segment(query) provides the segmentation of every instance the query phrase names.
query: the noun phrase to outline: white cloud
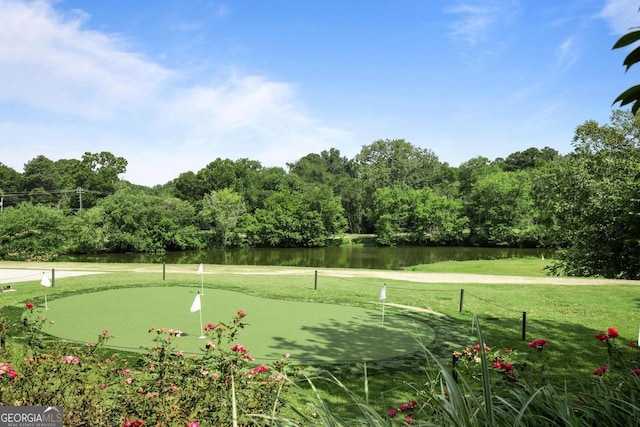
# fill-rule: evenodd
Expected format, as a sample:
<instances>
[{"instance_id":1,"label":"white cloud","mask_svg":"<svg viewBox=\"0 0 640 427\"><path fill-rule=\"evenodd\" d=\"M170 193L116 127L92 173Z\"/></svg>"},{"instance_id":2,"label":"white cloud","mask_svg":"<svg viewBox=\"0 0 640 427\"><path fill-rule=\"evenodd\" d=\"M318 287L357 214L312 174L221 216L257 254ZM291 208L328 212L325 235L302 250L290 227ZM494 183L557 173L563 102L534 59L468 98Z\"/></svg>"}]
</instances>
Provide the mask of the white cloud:
<instances>
[{"instance_id":1,"label":"white cloud","mask_svg":"<svg viewBox=\"0 0 640 427\"><path fill-rule=\"evenodd\" d=\"M0 161L21 171L24 163L41 154L55 160L59 158L80 158L83 152L110 151L127 159L129 163L126 179L139 184L151 185L163 183L188 170L197 170L218 157L235 159L245 157L273 166L296 160L304 155L337 146L353 137L348 132L326 126L311 116L297 96L295 87L285 82L272 81L267 77L236 74L212 77L211 81L189 86L181 80L182 70L170 70L131 50L124 37L87 29L90 18L81 12L65 15L55 10L51 3L42 1L28 3L0 0L0 109L4 112L0 124ZM9 143L19 144L20 150L13 149ZM221 5L223 14L229 12Z\"/></svg>"},{"instance_id":2,"label":"white cloud","mask_svg":"<svg viewBox=\"0 0 640 427\"><path fill-rule=\"evenodd\" d=\"M501 25L509 22L512 16L518 13L518 1L486 0L482 1L457 0L453 6L447 8L446 12L457 16L460 18L451 24L451 34L454 38L463 40L470 45L475 45L483 41L488 37L488 33L497 25Z\"/></svg>"},{"instance_id":3,"label":"white cloud","mask_svg":"<svg viewBox=\"0 0 640 427\"><path fill-rule=\"evenodd\" d=\"M578 55L578 49L576 45L574 37L568 37L560 44L556 51L556 55L558 64L561 69L565 70L569 68L576 62Z\"/></svg>"},{"instance_id":4,"label":"white cloud","mask_svg":"<svg viewBox=\"0 0 640 427\"><path fill-rule=\"evenodd\" d=\"M23 3L11 1L0 1L0 75L0 101L13 102L27 106L50 111L63 112L86 117L99 117L111 114L118 110L135 108L144 103L160 85L172 76L172 72L145 60L139 55L124 50L121 42L117 37L81 29L87 16L77 13L69 18L56 13L47 2Z\"/></svg>"},{"instance_id":5,"label":"white cloud","mask_svg":"<svg viewBox=\"0 0 640 427\"><path fill-rule=\"evenodd\" d=\"M605 5L599 16L606 20L612 32L620 35L627 32L630 28L640 26L640 18L639 7L640 5L637 0L606 0Z\"/></svg>"}]
</instances>

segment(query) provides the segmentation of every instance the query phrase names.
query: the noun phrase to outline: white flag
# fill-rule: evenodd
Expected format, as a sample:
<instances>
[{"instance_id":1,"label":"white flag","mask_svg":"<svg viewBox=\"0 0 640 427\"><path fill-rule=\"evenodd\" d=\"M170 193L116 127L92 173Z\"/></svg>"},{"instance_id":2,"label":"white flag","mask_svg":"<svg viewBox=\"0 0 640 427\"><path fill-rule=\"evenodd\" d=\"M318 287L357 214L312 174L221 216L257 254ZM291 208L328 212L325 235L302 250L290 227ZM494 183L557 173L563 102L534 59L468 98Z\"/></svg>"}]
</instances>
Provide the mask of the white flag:
<instances>
[{"instance_id":1,"label":"white flag","mask_svg":"<svg viewBox=\"0 0 640 427\"><path fill-rule=\"evenodd\" d=\"M46 275L47 274L43 272L43 276L41 282L39 283L43 286L47 287L51 287L51 283L49 279Z\"/></svg>"},{"instance_id":2,"label":"white flag","mask_svg":"<svg viewBox=\"0 0 640 427\"><path fill-rule=\"evenodd\" d=\"M203 263L200 263L197 273L197 274L202 275L203 275Z\"/></svg>"},{"instance_id":3,"label":"white flag","mask_svg":"<svg viewBox=\"0 0 640 427\"><path fill-rule=\"evenodd\" d=\"M386 299L386 285L383 285L383 286L380 292L379 299L381 301L387 300Z\"/></svg>"},{"instance_id":4,"label":"white flag","mask_svg":"<svg viewBox=\"0 0 640 427\"><path fill-rule=\"evenodd\" d=\"M196 312L201 310L201 307L200 294L198 293L195 298L191 306L190 311L192 312Z\"/></svg>"}]
</instances>

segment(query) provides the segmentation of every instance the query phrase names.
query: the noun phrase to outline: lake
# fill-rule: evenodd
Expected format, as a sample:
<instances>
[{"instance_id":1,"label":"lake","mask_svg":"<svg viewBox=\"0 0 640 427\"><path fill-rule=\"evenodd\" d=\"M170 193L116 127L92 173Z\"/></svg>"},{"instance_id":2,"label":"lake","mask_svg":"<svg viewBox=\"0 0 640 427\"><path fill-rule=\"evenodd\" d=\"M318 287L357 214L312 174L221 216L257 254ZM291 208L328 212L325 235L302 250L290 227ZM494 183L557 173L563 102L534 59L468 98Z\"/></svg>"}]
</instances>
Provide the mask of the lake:
<instances>
[{"instance_id":1,"label":"lake","mask_svg":"<svg viewBox=\"0 0 640 427\"><path fill-rule=\"evenodd\" d=\"M553 251L549 249L495 248L461 247L430 247L403 246L399 247L334 247L312 248L265 248L170 252L155 254L112 254L60 256L57 261L109 263L152 263L183 264L258 265L305 267L346 268L396 270L413 265L433 263L451 260L463 261L468 260L496 259L516 257L552 257Z\"/></svg>"}]
</instances>

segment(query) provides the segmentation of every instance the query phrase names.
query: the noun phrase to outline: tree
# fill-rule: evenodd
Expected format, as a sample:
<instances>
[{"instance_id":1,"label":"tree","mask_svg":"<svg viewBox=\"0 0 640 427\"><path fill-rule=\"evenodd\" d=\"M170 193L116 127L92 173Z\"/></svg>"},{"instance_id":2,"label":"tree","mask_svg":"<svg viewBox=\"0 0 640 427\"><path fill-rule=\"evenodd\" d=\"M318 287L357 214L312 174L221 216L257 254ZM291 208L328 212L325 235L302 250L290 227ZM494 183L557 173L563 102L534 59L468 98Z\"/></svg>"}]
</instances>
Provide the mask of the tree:
<instances>
[{"instance_id":1,"label":"tree","mask_svg":"<svg viewBox=\"0 0 640 427\"><path fill-rule=\"evenodd\" d=\"M59 189L58 184L60 177L59 171L54 162L43 155L40 155L26 163L24 167L22 189L28 192L37 188L46 190L47 191L54 191Z\"/></svg>"},{"instance_id":2,"label":"tree","mask_svg":"<svg viewBox=\"0 0 640 427\"><path fill-rule=\"evenodd\" d=\"M294 175L290 175L284 187L280 191L269 194L262 207L255 210L251 240L257 245L289 247L304 246L312 247L325 245L327 240L331 236L344 231L346 224L341 203L328 186L315 184L307 184Z\"/></svg>"},{"instance_id":3,"label":"tree","mask_svg":"<svg viewBox=\"0 0 640 427\"><path fill-rule=\"evenodd\" d=\"M534 224L533 219L533 204L531 196L531 186L530 175L525 171L518 172L498 172L481 177L474 186L469 196L467 211L469 218L471 230L469 238L472 243L483 245L512 246L523 245L527 241L529 233Z\"/></svg>"},{"instance_id":4,"label":"tree","mask_svg":"<svg viewBox=\"0 0 640 427\"><path fill-rule=\"evenodd\" d=\"M14 192L18 190L20 186L21 174L10 167L5 165L0 161L0 194L3 194L5 192Z\"/></svg>"},{"instance_id":5,"label":"tree","mask_svg":"<svg viewBox=\"0 0 640 427\"><path fill-rule=\"evenodd\" d=\"M198 249L201 245L195 225L195 217L194 208L188 203L177 198L162 196L153 196L140 191L134 192L131 188L127 187L99 201L97 207L100 208L103 216L102 223L105 247L109 252L147 252L171 250Z\"/></svg>"},{"instance_id":6,"label":"tree","mask_svg":"<svg viewBox=\"0 0 640 427\"><path fill-rule=\"evenodd\" d=\"M206 223L215 233L218 237L223 249L229 245L229 241L233 234L238 235L237 225L239 220L246 212L246 208L241 195L228 189L224 189L219 191L213 191L204 197L202 201L203 208L200 213ZM239 239L233 239L237 245Z\"/></svg>"},{"instance_id":7,"label":"tree","mask_svg":"<svg viewBox=\"0 0 640 427\"><path fill-rule=\"evenodd\" d=\"M402 139L390 140L376 140L372 144L363 146L360 152L355 156L356 174L364 193L362 200L363 215L368 221L363 227L365 232L373 230L374 226L372 201L375 191L380 188L389 187L398 187L408 189L418 189L432 186L439 182L441 164L435 154L430 150L417 147Z\"/></svg>"},{"instance_id":8,"label":"tree","mask_svg":"<svg viewBox=\"0 0 640 427\"><path fill-rule=\"evenodd\" d=\"M629 112L617 111L612 115L611 125L602 125L590 120L577 128L574 138L574 151L564 160L553 164L536 180L534 185L545 224L551 232L552 243L561 248L556 252L559 260L554 267L555 272L571 275L634 279L640 278L640 228L638 224L640 213L640 168L640 119Z\"/></svg>"},{"instance_id":9,"label":"tree","mask_svg":"<svg viewBox=\"0 0 640 427\"><path fill-rule=\"evenodd\" d=\"M4 209L0 221L0 258L14 258L30 260L47 260L67 252L70 239L68 218L64 215L60 209L42 205L34 205L30 203L22 203L16 206Z\"/></svg>"},{"instance_id":10,"label":"tree","mask_svg":"<svg viewBox=\"0 0 640 427\"><path fill-rule=\"evenodd\" d=\"M620 103L620 107L630 104L632 104L631 112L635 115L640 107L640 85L636 85L622 92L615 100L613 104ZM614 44L613 49L617 49L626 47L640 40L640 30L633 30L624 35ZM637 47L624 58L623 64L626 68L625 72L629 70L632 66L640 61L640 47Z\"/></svg>"},{"instance_id":11,"label":"tree","mask_svg":"<svg viewBox=\"0 0 640 427\"><path fill-rule=\"evenodd\" d=\"M418 244L459 244L465 236L468 220L463 213L463 204L461 200L447 196L437 194L429 188L415 190L415 195L412 199L413 204L411 209L412 241Z\"/></svg>"}]
</instances>

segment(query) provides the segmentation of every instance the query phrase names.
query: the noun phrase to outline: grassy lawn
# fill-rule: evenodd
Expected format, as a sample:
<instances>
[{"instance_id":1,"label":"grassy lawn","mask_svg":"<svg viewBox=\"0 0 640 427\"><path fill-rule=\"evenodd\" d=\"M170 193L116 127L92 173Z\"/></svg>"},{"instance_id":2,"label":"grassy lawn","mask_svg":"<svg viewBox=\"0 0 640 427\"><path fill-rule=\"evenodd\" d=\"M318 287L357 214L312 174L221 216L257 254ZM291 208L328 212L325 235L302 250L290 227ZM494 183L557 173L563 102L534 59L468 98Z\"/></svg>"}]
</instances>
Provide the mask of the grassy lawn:
<instances>
[{"instance_id":1,"label":"grassy lawn","mask_svg":"<svg viewBox=\"0 0 640 427\"><path fill-rule=\"evenodd\" d=\"M449 261L434 263L417 265L405 269L409 271L447 273L454 273L477 274L500 275L538 277L543 277L547 276L547 270L544 269L551 265L551 261L544 259L532 257L526 258L514 258L489 260Z\"/></svg>"},{"instance_id":2,"label":"grassy lawn","mask_svg":"<svg viewBox=\"0 0 640 427\"><path fill-rule=\"evenodd\" d=\"M387 284L387 313L399 315L425 322L435 331L436 337L428 348L450 365L451 352L477 343L471 328L473 315L478 314L486 343L493 348L507 347L521 353L529 352L528 341L543 337L550 342L544 352L548 356L547 373L549 380L559 384L578 377L589 379L594 368L607 363L607 349L594 336L610 327L618 329L621 342L637 341L639 320L635 315L640 304L639 288L633 284L578 285L514 284L475 284L427 283L369 277L332 276L319 270L317 284L312 270L291 268L207 266L204 281L205 292L210 289L239 292L246 295L288 301L343 305L379 310L378 294L382 285ZM48 290L49 301L54 304L61 298L100 290L166 286L199 287L201 278L191 266L170 266L163 281L162 265L28 264L0 262L0 268L49 268L107 271L103 274L57 279L55 287ZM369 393L373 405L383 410L390 401L407 399L407 383L418 384L424 380L420 368L427 363L423 354L418 352L411 355L368 364ZM544 277L547 261L531 259L449 262L414 267L413 271L443 272ZM43 304L44 288L37 282L20 282L13 286L17 291L0 294L0 305L5 316L15 319L28 300ZM364 375L362 362L324 366L356 393L363 394ZM403 308L392 307L391 303L432 310L445 316ZM329 402L341 403L340 394L330 389L325 396ZM526 335L522 340L523 311L527 316ZM463 311L459 312L461 289L465 289ZM205 323L223 321L228 319L206 318ZM342 351L350 345L345 341Z\"/></svg>"}]
</instances>

